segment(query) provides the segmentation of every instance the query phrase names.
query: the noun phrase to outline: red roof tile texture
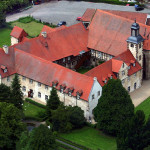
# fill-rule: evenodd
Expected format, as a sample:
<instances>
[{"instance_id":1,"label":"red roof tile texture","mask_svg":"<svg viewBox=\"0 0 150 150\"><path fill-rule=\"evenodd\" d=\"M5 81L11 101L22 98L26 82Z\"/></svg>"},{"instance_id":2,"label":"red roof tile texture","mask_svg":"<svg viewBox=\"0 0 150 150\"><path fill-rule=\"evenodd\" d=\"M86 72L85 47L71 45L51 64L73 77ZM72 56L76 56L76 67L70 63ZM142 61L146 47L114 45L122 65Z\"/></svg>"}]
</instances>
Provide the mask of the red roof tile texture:
<instances>
[{"instance_id":1,"label":"red roof tile texture","mask_svg":"<svg viewBox=\"0 0 150 150\"><path fill-rule=\"evenodd\" d=\"M92 77L97 77L98 80L101 86L104 86L105 84L104 80L108 81L110 78L110 74L115 80L117 78L116 73L119 73L121 67L123 63L123 62L127 64L129 67L130 65L130 69L128 70L128 74L129 76L137 72L142 69L142 68L138 62L136 61L134 57L128 49L127 51L123 52L123 53L100 65L91 70L84 74ZM134 67L132 63L131 65L131 60L135 61L135 65Z\"/></svg>"},{"instance_id":2,"label":"red roof tile texture","mask_svg":"<svg viewBox=\"0 0 150 150\"><path fill-rule=\"evenodd\" d=\"M90 22L92 19L96 11L97 10L93 9L88 8L88 10L87 8L81 19L81 21Z\"/></svg>"},{"instance_id":3,"label":"red roof tile texture","mask_svg":"<svg viewBox=\"0 0 150 150\"><path fill-rule=\"evenodd\" d=\"M29 53L45 59L48 60L52 61L59 60L59 59L73 55L75 56L78 55L83 49L86 53L88 50L87 46L88 34L88 30L86 30L82 24L83 23L78 23L78 24L62 29L64 30L60 30L53 32L49 33L45 39L43 36L42 36L32 39L29 40L31 41L26 41L16 45L15 47L18 49L22 50Z\"/></svg>"},{"instance_id":4,"label":"red roof tile texture","mask_svg":"<svg viewBox=\"0 0 150 150\"><path fill-rule=\"evenodd\" d=\"M108 12L121 17L132 20L133 21L136 19L137 22L144 24L146 24L147 16L147 14L146 13L132 12L124 11L120 11L116 10L118 11L112 10L102 10Z\"/></svg>"},{"instance_id":5,"label":"red roof tile texture","mask_svg":"<svg viewBox=\"0 0 150 150\"><path fill-rule=\"evenodd\" d=\"M21 28L17 26L14 26L13 30L11 31L10 35L18 39L22 40L22 38L27 36L27 33Z\"/></svg>"},{"instance_id":6,"label":"red roof tile texture","mask_svg":"<svg viewBox=\"0 0 150 150\"><path fill-rule=\"evenodd\" d=\"M91 23L89 27L88 46L88 48L94 49L111 55L116 56L126 51L127 44L126 39L131 36L131 29L130 31L131 26L133 23L133 21L116 15L101 10L97 10ZM145 32L145 28L146 30L145 38L150 31L150 27L139 23L140 27L140 34L143 36Z\"/></svg>"}]
</instances>

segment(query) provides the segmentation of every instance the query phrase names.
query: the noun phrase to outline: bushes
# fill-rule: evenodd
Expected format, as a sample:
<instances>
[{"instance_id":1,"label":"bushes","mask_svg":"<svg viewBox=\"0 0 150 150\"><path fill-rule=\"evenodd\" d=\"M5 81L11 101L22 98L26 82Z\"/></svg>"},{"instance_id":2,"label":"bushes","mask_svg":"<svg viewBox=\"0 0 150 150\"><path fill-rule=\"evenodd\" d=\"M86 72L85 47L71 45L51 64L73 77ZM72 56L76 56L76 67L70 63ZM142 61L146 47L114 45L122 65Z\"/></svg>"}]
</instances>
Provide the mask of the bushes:
<instances>
[{"instance_id":1,"label":"bushes","mask_svg":"<svg viewBox=\"0 0 150 150\"><path fill-rule=\"evenodd\" d=\"M39 103L32 100L28 98L26 98L25 101L37 106L45 109L47 107L44 105Z\"/></svg>"}]
</instances>

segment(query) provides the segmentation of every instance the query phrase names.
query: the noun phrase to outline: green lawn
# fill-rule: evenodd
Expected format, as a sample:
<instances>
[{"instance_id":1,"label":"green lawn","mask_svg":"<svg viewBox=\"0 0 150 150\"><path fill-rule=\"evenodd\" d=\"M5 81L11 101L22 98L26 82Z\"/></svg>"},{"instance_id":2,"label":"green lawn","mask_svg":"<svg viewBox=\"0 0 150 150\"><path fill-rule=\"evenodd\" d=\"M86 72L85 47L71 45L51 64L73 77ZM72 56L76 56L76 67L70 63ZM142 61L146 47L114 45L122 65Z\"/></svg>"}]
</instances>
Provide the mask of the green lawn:
<instances>
[{"instance_id":1,"label":"green lawn","mask_svg":"<svg viewBox=\"0 0 150 150\"><path fill-rule=\"evenodd\" d=\"M76 70L78 71L76 72L83 74L87 72L93 68L80 68Z\"/></svg>"},{"instance_id":2,"label":"green lawn","mask_svg":"<svg viewBox=\"0 0 150 150\"><path fill-rule=\"evenodd\" d=\"M84 127L84 128L72 131L71 133L63 134L61 134L62 137L78 144L80 144L89 148L93 150L97 150L99 148L101 150L116 150L116 142L115 138L105 135L101 132L93 128L88 127Z\"/></svg>"},{"instance_id":3,"label":"green lawn","mask_svg":"<svg viewBox=\"0 0 150 150\"><path fill-rule=\"evenodd\" d=\"M38 112L44 111L44 109L30 103L26 102L24 102L23 108L24 106L24 111L25 117L37 117Z\"/></svg>"},{"instance_id":4,"label":"green lawn","mask_svg":"<svg viewBox=\"0 0 150 150\"><path fill-rule=\"evenodd\" d=\"M139 110L143 110L145 114L147 120L148 116L149 118L150 112L150 97L148 98L135 108L135 111Z\"/></svg>"},{"instance_id":5,"label":"green lawn","mask_svg":"<svg viewBox=\"0 0 150 150\"><path fill-rule=\"evenodd\" d=\"M35 22L36 21L32 21L29 23L23 23L16 21L14 22L12 22L11 25L14 26L16 25L17 26L24 29L28 34L29 36L34 37L38 36L39 35L41 30L42 30L43 26L43 24Z\"/></svg>"},{"instance_id":6,"label":"green lawn","mask_svg":"<svg viewBox=\"0 0 150 150\"><path fill-rule=\"evenodd\" d=\"M10 46L10 37L11 29L7 28L4 28L0 29L0 46L2 49L3 45L7 45Z\"/></svg>"}]
</instances>

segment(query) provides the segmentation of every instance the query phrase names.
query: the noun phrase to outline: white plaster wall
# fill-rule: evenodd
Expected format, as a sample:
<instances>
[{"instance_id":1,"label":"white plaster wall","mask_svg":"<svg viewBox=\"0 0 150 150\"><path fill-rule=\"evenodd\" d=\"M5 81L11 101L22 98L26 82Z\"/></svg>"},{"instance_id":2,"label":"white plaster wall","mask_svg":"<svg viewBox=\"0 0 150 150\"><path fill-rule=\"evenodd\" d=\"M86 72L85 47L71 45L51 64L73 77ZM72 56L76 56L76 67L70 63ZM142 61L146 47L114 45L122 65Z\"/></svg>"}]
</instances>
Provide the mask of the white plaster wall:
<instances>
[{"instance_id":1,"label":"white plaster wall","mask_svg":"<svg viewBox=\"0 0 150 150\"><path fill-rule=\"evenodd\" d=\"M102 87L97 80L94 80L92 89L91 90L89 97L89 115L92 119L93 118L93 114L92 113L93 109L97 106L99 98L101 97L102 93ZM100 95L98 97L98 91L100 91ZM92 95L94 94L94 99L92 99Z\"/></svg>"},{"instance_id":2,"label":"white plaster wall","mask_svg":"<svg viewBox=\"0 0 150 150\"><path fill-rule=\"evenodd\" d=\"M19 41L18 39L12 36L11 37L11 45L17 44Z\"/></svg>"}]
</instances>

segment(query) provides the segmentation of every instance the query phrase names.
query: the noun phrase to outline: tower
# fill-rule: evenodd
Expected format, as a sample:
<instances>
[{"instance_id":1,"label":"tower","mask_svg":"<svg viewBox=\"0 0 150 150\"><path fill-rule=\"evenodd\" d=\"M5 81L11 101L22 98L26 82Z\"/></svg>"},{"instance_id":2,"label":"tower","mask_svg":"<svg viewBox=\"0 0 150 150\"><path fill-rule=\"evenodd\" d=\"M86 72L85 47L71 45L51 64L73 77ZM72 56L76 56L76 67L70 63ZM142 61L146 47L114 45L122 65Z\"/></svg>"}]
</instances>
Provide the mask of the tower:
<instances>
[{"instance_id":1,"label":"tower","mask_svg":"<svg viewBox=\"0 0 150 150\"><path fill-rule=\"evenodd\" d=\"M128 48L131 52L135 58L139 63L143 68L143 43L144 39L143 38L140 34L139 32L140 28L139 24L135 22L137 21L135 20L136 21L132 24L131 29L131 35L127 40Z\"/></svg>"}]
</instances>

